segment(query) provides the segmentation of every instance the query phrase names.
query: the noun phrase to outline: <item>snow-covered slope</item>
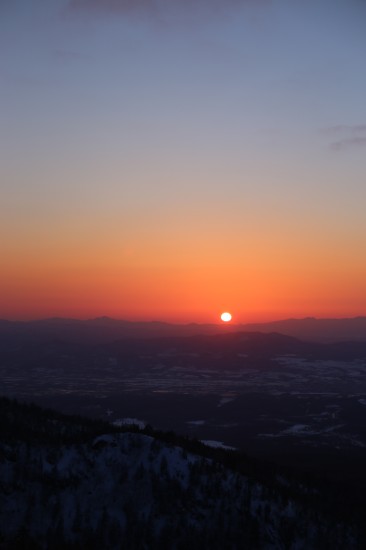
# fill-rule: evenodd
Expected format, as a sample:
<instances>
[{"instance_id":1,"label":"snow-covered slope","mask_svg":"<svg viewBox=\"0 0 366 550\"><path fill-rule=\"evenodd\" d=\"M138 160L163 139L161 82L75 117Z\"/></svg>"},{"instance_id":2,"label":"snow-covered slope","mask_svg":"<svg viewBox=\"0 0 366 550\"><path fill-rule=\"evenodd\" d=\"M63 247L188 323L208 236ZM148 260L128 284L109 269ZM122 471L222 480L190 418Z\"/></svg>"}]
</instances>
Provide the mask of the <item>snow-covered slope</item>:
<instances>
[{"instance_id":1,"label":"snow-covered slope","mask_svg":"<svg viewBox=\"0 0 366 550\"><path fill-rule=\"evenodd\" d=\"M10 423L16 418L17 434L8 431L0 442L0 540L5 548L134 548L180 549L185 548L294 548L358 548L357 531L344 522L337 521L312 504L316 499L310 490L280 479L264 482L227 466L224 459L218 460L204 454L194 453L184 448L143 433L109 433L93 435L89 420L87 434L80 418L63 425L60 415L56 419L37 408L29 409L9 402L4 413ZM32 425L30 432L21 432L22 415L27 426ZM49 437L41 427L42 423L50 426ZM72 426L72 439L67 435ZM59 431L60 441L54 441ZM79 425L80 437L76 434Z\"/></svg>"}]
</instances>

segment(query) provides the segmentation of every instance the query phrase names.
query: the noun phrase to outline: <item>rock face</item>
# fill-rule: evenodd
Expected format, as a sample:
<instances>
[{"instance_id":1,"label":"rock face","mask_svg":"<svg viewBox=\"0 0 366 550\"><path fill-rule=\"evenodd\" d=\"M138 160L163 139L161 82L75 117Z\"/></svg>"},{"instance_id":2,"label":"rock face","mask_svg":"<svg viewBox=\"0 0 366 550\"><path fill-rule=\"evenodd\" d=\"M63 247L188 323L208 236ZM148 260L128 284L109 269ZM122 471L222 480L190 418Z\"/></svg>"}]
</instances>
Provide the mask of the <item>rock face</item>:
<instances>
[{"instance_id":1,"label":"rock face","mask_svg":"<svg viewBox=\"0 0 366 550\"><path fill-rule=\"evenodd\" d=\"M1 399L0 486L0 540L3 548L132 548L178 548L305 548L361 548L361 535L355 526L327 511L328 496L315 489L278 475L235 453L209 448L191 440L178 446L174 434L165 434L119 431L114 427L84 419L68 417L32 406L22 405L6 399Z\"/></svg>"}]
</instances>

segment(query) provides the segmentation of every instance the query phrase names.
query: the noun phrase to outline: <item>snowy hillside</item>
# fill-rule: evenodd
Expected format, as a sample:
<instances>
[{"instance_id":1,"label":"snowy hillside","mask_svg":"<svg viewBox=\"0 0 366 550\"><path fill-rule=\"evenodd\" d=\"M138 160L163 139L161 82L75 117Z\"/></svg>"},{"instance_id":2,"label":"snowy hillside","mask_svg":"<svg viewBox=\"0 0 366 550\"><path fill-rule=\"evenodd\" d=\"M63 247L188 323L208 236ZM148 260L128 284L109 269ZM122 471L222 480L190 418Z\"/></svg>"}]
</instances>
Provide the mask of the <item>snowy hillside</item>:
<instances>
[{"instance_id":1,"label":"snowy hillside","mask_svg":"<svg viewBox=\"0 0 366 550\"><path fill-rule=\"evenodd\" d=\"M0 539L2 548L132 548L167 548L262 548L361 548L360 535L356 528L326 511L326 501L321 493L279 476L249 475L243 474L238 454L215 450L193 442L185 447L175 445L172 433L164 438L137 432L119 432L112 425L108 433L100 433L109 426L78 418L67 417L31 406L22 405L1 398L0 491ZM197 452L187 450L196 446Z\"/></svg>"}]
</instances>

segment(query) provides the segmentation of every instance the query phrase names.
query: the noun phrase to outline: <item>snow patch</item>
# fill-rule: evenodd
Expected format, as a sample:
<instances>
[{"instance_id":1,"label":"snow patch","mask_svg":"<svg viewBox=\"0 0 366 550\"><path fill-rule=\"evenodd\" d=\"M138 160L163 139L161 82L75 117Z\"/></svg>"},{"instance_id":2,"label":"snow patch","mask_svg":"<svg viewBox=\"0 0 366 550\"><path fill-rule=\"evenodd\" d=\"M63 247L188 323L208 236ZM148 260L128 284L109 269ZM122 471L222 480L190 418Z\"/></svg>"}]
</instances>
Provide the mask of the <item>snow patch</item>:
<instances>
[{"instance_id":1,"label":"snow patch","mask_svg":"<svg viewBox=\"0 0 366 550\"><path fill-rule=\"evenodd\" d=\"M209 440L201 440L201 444L202 443L207 446L214 448L220 448L228 450L236 450L236 448L231 446L226 445L222 442L221 441Z\"/></svg>"},{"instance_id":2,"label":"snow patch","mask_svg":"<svg viewBox=\"0 0 366 550\"><path fill-rule=\"evenodd\" d=\"M136 426L140 429L144 429L146 427L146 423L145 422L135 418L122 418L124 419L119 419L115 420L112 424L117 427L128 426Z\"/></svg>"},{"instance_id":3,"label":"snow patch","mask_svg":"<svg viewBox=\"0 0 366 550\"><path fill-rule=\"evenodd\" d=\"M219 405L218 403L217 407L222 407L222 406L235 400L237 398L235 397L222 397L220 400Z\"/></svg>"}]
</instances>

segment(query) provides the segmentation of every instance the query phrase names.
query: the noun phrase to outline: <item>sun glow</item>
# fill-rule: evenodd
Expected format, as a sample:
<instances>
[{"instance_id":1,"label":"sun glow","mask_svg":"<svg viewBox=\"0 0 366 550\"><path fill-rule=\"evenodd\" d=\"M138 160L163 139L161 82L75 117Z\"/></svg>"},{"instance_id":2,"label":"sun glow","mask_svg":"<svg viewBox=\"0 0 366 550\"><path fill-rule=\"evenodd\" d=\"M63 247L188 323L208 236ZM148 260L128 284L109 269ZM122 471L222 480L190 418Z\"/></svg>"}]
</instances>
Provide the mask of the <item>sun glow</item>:
<instances>
[{"instance_id":1,"label":"sun glow","mask_svg":"<svg viewBox=\"0 0 366 550\"><path fill-rule=\"evenodd\" d=\"M221 320L226 323L226 322L230 322L232 318L232 316L229 312L225 312L221 314Z\"/></svg>"}]
</instances>

